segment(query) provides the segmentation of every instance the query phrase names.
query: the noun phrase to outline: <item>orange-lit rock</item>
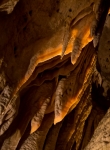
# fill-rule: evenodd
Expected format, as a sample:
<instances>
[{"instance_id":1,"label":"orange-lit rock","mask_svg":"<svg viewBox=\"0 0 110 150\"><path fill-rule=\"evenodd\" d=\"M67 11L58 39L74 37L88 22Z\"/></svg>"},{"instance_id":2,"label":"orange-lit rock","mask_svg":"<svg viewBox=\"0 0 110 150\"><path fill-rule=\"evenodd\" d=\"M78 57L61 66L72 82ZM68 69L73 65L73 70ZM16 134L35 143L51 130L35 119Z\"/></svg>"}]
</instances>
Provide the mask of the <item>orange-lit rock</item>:
<instances>
[{"instance_id":1,"label":"orange-lit rock","mask_svg":"<svg viewBox=\"0 0 110 150\"><path fill-rule=\"evenodd\" d=\"M109 21L105 26L103 31L103 28L110 4L109 0L62 0L64 1L58 0L33 0L35 1L23 0L1 0L0 5L0 33L1 37L0 42L0 133L0 149L4 150L8 149L12 150L21 149L56 150L68 150L72 149L81 150L87 145L91 137L85 130L85 127L90 113L93 113L92 106L94 109L93 101L98 101L98 104L103 103L107 111L109 104L109 89L106 83L105 78L100 71L104 72L104 68L102 62L98 60L100 56L103 58L103 53L101 53L102 47L106 41L103 36L109 33L104 33L105 28L108 27ZM85 141L83 140L84 134L86 135ZM98 50L98 59L97 58L97 54L96 50ZM87 140L87 134L90 138ZM107 40L109 40L109 36L107 36ZM105 53L104 57L108 55ZM51 146L50 140L53 145ZM103 92L101 91L105 88ZM107 64L109 66L108 61Z\"/></svg>"}]
</instances>

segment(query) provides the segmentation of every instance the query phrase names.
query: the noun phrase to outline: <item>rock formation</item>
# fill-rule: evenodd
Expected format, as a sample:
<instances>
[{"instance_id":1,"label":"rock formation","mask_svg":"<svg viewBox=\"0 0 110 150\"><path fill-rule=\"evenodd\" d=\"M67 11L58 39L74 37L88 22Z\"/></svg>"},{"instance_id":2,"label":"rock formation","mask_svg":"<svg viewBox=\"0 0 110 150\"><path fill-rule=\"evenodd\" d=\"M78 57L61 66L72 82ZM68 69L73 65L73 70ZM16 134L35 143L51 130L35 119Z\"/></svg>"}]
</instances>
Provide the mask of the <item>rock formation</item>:
<instances>
[{"instance_id":1,"label":"rock formation","mask_svg":"<svg viewBox=\"0 0 110 150\"><path fill-rule=\"evenodd\" d=\"M0 46L0 125L0 149L3 150L80 150L96 150L100 149L105 150L110 150L110 118L110 112L109 108L110 104L110 65L110 40L109 36L110 30L110 19L109 12L110 0L54 0L36 0L32 1L26 0L2 0L0 3L0 31L1 35Z\"/></svg>"}]
</instances>

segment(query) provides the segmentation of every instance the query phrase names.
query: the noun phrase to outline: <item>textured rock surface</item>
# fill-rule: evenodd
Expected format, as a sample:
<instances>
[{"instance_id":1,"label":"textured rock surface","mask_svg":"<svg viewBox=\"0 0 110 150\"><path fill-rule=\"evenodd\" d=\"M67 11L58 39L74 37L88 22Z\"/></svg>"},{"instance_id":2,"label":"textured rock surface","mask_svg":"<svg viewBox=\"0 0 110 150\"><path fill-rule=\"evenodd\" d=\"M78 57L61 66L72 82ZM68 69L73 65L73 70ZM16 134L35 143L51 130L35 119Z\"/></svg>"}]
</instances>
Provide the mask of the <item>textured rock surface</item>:
<instances>
[{"instance_id":1,"label":"textured rock surface","mask_svg":"<svg viewBox=\"0 0 110 150\"><path fill-rule=\"evenodd\" d=\"M110 32L110 15L108 15L107 18L107 20L106 20L104 28L102 34L102 38L101 36L98 52L98 60L101 67L101 71L102 75L106 77L109 82L110 80L110 75L109 77L110 71L110 65L109 67L110 61L110 40L109 36Z\"/></svg>"},{"instance_id":2,"label":"textured rock surface","mask_svg":"<svg viewBox=\"0 0 110 150\"><path fill-rule=\"evenodd\" d=\"M0 3L0 32L1 36L0 45L0 149L3 150L9 149L10 150L26 149L33 150L37 149L54 150L81 150L91 145L91 138L95 129L99 122L106 112L110 103L109 86L109 38L108 34L109 32L110 20L108 15L105 25L104 24L110 4L109 0L63 0L65 1L57 0L37 0L33 1L27 0L2 0ZM102 103L106 106L104 110L98 106ZM97 104L95 107L92 102L95 100ZM98 60L95 50L98 50ZM90 130L94 124L93 132ZM103 51L105 45L106 52ZM98 68L96 61L100 67ZM93 118L96 114L97 118ZM105 27L102 33L103 26ZM109 132L108 127L106 132ZM87 146L87 145L90 140L90 144ZM97 115L102 112L100 116ZM100 136L96 138L99 140ZM101 135L104 134L100 132Z\"/></svg>"},{"instance_id":3,"label":"textured rock surface","mask_svg":"<svg viewBox=\"0 0 110 150\"><path fill-rule=\"evenodd\" d=\"M107 113L101 121L98 126L97 129L96 129L94 134L90 142L86 148L83 150L101 149L99 150L109 150L110 148L110 108Z\"/></svg>"},{"instance_id":4,"label":"textured rock surface","mask_svg":"<svg viewBox=\"0 0 110 150\"><path fill-rule=\"evenodd\" d=\"M2 0L0 3L0 11L5 12L7 12L9 14L12 12L15 6L19 0Z\"/></svg>"}]
</instances>

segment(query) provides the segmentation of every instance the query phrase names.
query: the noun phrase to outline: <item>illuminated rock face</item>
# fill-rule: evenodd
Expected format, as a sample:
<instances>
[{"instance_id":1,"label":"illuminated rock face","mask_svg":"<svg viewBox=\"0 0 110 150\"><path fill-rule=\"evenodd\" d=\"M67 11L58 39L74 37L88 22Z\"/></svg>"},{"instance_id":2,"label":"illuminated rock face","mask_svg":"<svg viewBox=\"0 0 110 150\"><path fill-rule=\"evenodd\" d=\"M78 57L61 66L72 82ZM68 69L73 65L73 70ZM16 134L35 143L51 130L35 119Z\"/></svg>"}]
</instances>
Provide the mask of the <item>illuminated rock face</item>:
<instances>
[{"instance_id":1,"label":"illuminated rock face","mask_svg":"<svg viewBox=\"0 0 110 150\"><path fill-rule=\"evenodd\" d=\"M50 150L82 150L87 146L87 150L91 142L87 145L93 134L93 133L99 122L107 111L108 107L104 110L96 105L97 98L92 89L93 85L99 86L104 88L104 91L101 93L96 89L102 97L101 99L105 98L109 102L108 88L109 82L109 59L105 58L108 54L105 53L103 58L103 46L109 39L109 35L106 42L105 38L104 38L109 30L109 17L108 17L104 26L105 19L108 13L109 5L109 0L77 0L79 1L73 0L46 0L48 1L38 0L33 1L25 0L20 1L16 0L2 0L0 3L0 31L1 35L0 46L0 107L0 144L1 150L9 149L10 150L22 149L31 150L43 150L41 149ZM102 72L97 71L96 61L98 62ZM107 71L103 66L107 62ZM98 60L97 55L95 49L98 49ZM108 78L105 81L106 73ZM95 126L92 132L92 126ZM107 46L110 45L108 41ZM99 112L101 115L97 116Z\"/></svg>"}]
</instances>

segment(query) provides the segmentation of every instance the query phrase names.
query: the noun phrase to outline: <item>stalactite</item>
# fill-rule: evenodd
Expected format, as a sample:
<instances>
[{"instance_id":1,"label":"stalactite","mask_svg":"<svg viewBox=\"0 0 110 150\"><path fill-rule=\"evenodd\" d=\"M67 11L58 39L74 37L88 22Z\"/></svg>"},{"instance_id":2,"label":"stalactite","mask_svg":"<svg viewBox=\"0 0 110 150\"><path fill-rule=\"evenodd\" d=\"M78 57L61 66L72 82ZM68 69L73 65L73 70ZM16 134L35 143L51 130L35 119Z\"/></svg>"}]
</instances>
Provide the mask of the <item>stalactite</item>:
<instances>
[{"instance_id":1,"label":"stalactite","mask_svg":"<svg viewBox=\"0 0 110 150\"><path fill-rule=\"evenodd\" d=\"M51 98L52 97L50 97L46 99L42 105L40 109L34 116L31 121L31 133L35 132L40 126L42 122L44 116L47 108L50 102Z\"/></svg>"},{"instance_id":2,"label":"stalactite","mask_svg":"<svg viewBox=\"0 0 110 150\"><path fill-rule=\"evenodd\" d=\"M107 54L105 67L102 64L100 74L96 68L97 54L95 49L99 51L101 45L105 46L109 50L108 32L106 32L107 41L103 38L99 36L103 36L102 30L104 25L105 24L104 30L109 31L109 20L105 23L106 16L107 16L109 5L110 4L109 0L62 0L51 0L47 1L41 0L36 0L32 1L26 0L19 1L17 5L18 0L2 0L0 3L0 32L1 36L0 45L0 111L0 146L1 150L23 150L27 149L32 150L38 149L39 150L68 150L73 149L80 150L86 146L88 141L83 141L84 133L86 136L85 140L87 140L87 136L91 137L87 127L87 134L85 134L85 126L87 126L87 122L86 121L91 111L93 105L91 101L93 100L92 83L95 84L97 89L104 89L100 93L103 98L106 100L109 105L109 94L110 84L108 80L110 79L107 73L109 73L109 53ZM103 140L101 137L101 132L98 137L104 143L109 143L109 135L104 134ZM97 124L97 117L90 122L88 124L96 128ZM101 59L97 59L101 66L101 60L105 61L101 55ZM95 133L93 137L96 143L97 139ZM107 117L106 125L102 122L105 127L109 122ZM91 146L91 140L87 147ZM106 132L109 132L108 126L107 128ZM98 144L96 146L97 149Z\"/></svg>"},{"instance_id":3,"label":"stalactite","mask_svg":"<svg viewBox=\"0 0 110 150\"><path fill-rule=\"evenodd\" d=\"M83 94L81 94L85 91L86 87L86 83L91 81L88 80L91 78L94 68L95 63L96 61L96 57L92 54L94 53L94 49L91 49L93 53L91 53L91 62L86 60L87 64L85 66L84 61L85 60L81 60L80 64L81 63L84 69L83 68L83 72L84 74L80 74L81 71L80 68L77 68L73 71L70 74L67 78L67 79L64 78L59 82L58 87L56 91L55 102L55 117L54 124L55 124L63 119L69 111L69 109L74 108L78 103ZM80 85L76 86L77 78L82 79L80 82ZM87 52L88 47L86 47L84 53L85 51ZM90 54L88 50L88 54L90 58ZM91 43L90 44L91 46ZM88 60L88 57L87 58ZM88 64L89 63L91 64ZM85 73L84 72L85 70Z\"/></svg>"},{"instance_id":4,"label":"stalactite","mask_svg":"<svg viewBox=\"0 0 110 150\"><path fill-rule=\"evenodd\" d=\"M70 25L68 23L65 28L65 30L63 40L63 46L62 50L61 59L62 59L64 55L67 48L67 46L71 37L71 32Z\"/></svg>"},{"instance_id":5,"label":"stalactite","mask_svg":"<svg viewBox=\"0 0 110 150\"><path fill-rule=\"evenodd\" d=\"M42 150L43 148L43 146L45 142L46 136L53 123L54 114L53 113L49 113L51 114L46 115L43 120L41 127L35 132L28 137L21 147L20 150L26 150L24 149L28 150L32 149L30 150L36 150L34 149L38 150Z\"/></svg>"}]
</instances>

